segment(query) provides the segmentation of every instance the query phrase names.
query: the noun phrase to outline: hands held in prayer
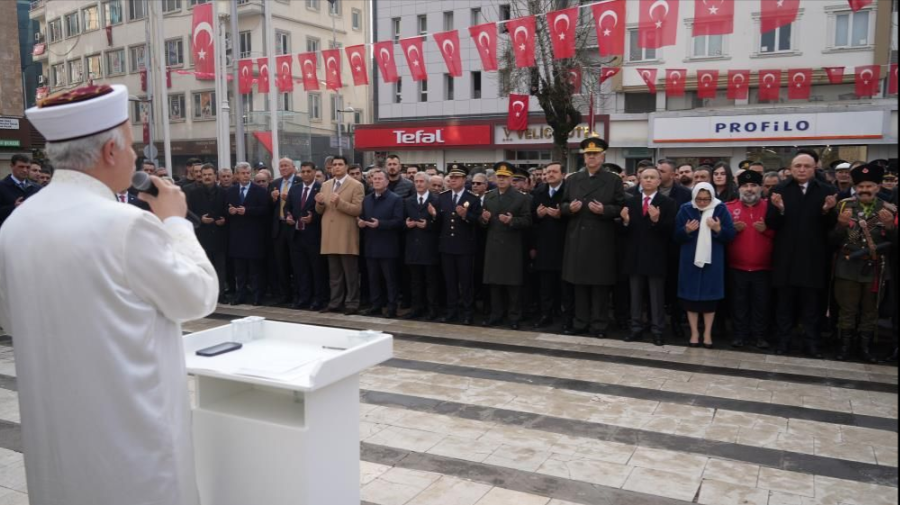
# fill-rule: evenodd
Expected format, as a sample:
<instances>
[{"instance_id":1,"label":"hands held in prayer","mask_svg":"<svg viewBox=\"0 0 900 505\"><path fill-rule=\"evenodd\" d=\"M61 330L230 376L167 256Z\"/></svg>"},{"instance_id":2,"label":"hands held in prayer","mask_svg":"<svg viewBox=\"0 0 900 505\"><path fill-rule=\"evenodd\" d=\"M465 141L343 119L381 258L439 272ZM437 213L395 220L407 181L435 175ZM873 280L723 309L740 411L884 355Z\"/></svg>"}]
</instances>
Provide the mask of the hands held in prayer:
<instances>
[{"instance_id":1,"label":"hands held in prayer","mask_svg":"<svg viewBox=\"0 0 900 505\"><path fill-rule=\"evenodd\" d=\"M626 225L630 224L630 212L628 207L623 207L620 213L620 216L624 225Z\"/></svg>"},{"instance_id":2,"label":"hands held in prayer","mask_svg":"<svg viewBox=\"0 0 900 505\"><path fill-rule=\"evenodd\" d=\"M179 217L184 218L187 214L187 205L185 195L180 188L173 183L155 176L151 176L151 180L158 190L158 196L153 196L145 192L139 193L138 198L144 202L148 203L153 212L160 220L164 221L170 217Z\"/></svg>"},{"instance_id":3,"label":"hands held in prayer","mask_svg":"<svg viewBox=\"0 0 900 505\"><path fill-rule=\"evenodd\" d=\"M513 219L513 215L510 213L499 215L498 218L503 224L510 225Z\"/></svg>"},{"instance_id":4,"label":"hands held in prayer","mask_svg":"<svg viewBox=\"0 0 900 505\"><path fill-rule=\"evenodd\" d=\"M368 221L363 220L358 218L358 225L360 229L367 228L374 228L372 229L378 228L379 224L378 220L374 218Z\"/></svg>"},{"instance_id":5,"label":"hands held in prayer","mask_svg":"<svg viewBox=\"0 0 900 505\"><path fill-rule=\"evenodd\" d=\"M315 195L315 199L316 203L323 205L327 204L326 203L326 199L324 195L325 194L319 193Z\"/></svg>"},{"instance_id":6,"label":"hands held in prayer","mask_svg":"<svg viewBox=\"0 0 900 505\"><path fill-rule=\"evenodd\" d=\"M313 221L313 217L311 213L307 211L307 215L303 217L301 217L300 222L306 225L311 224Z\"/></svg>"},{"instance_id":7,"label":"hands held in prayer","mask_svg":"<svg viewBox=\"0 0 900 505\"><path fill-rule=\"evenodd\" d=\"M291 226L295 226L296 222L291 213L286 213L285 216L285 223Z\"/></svg>"},{"instance_id":8,"label":"hands held in prayer","mask_svg":"<svg viewBox=\"0 0 900 505\"><path fill-rule=\"evenodd\" d=\"M785 210L785 206L782 195L778 193L773 193L770 198L770 203L776 207L782 214Z\"/></svg>"},{"instance_id":9,"label":"hands held in prayer","mask_svg":"<svg viewBox=\"0 0 900 505\"><path fill-rule=\"evenodd\" d=\"M224 216L215 221L216 226L223 226L226 224L226 220Z\"/></svg>"},{"instance_id":10,"label":"hands held in prayer","mask_svg":"<svg viewBox=\"0 0 900 505\"><path fill-rule=\"evenodd\" d=\"M481 218L485 223L489 222L492 216L491 212L485 209L482 213Z\"/></svg>"},{"instance_id":11,"label":"hands held in prayer","mask_svg":"<svg viewBox=\"0 0 900 505\"><path fill-rule=\"evenodd\" d=\"M212 224L216 221L211 217L209 217L209 214L204 214L201 218L201 223L204 224Z\"/></svg>"},{"instance_id":12,"label":"hands held in prayer","mask_svg":"<svg viewBox=\"0 0 900 505\"><path fill-rule=\"evenodd\" d=\"M466 219L468 210L468 206L458 205L456 208L456 214L461 217Z\"/></svg>"},{"instance_id":13,"label":"hands held in prayer","mask_svg":"<svg viewBox=\"0 0 900 505\"><path fill-rule=\"evenodd\" d=\"M271 197L273 202L277 202L280 196L281 196L279 190L276 189L271 192Z\"/></svg>"},{"instance_id":14,"label":"hands held in prayer","mask_svg":"<svg viewBox=\"0 0 900 505\"><path fill-rule=\"evenodd\" d=\"M546 211L549 209L542 204L538 207L536 212L539 218L543 218L547 216L548 212Z\"/></svg>"},{"instance_id":15,"label":"hands held in prayer","mask_svg":"<svg viewBox=\"0 0 900 505\"><path fill-rule=\"evenodd\" d=\"M604 206L602 203L598 202L595 200L589 203L589 207L588 205L590 211L597 215L602 215L604 211Z\"/></svg>"},{"instance_id":16,"label":"hands held in prayer","mask_svg":"<svg viewBox=\"0 0 900 505\"><path fill-rule=\"evenodd\" d=\"M425 229L427 226L427 220L423 219L415 222L415 226L420 229Z\"/></svg>"},{"instance_id":17,"label":"hands held in prayer","mask_svg":"<svg viewBox=\"0 0 900 505\"><path fill-rule=\"evenodd\" d=\"M685 225L685 231L689 234L690 234L696 231L700 228L700 222L697 220L689 220Z\"/></svg>"},{"instance_id":18,"label":"hands held in prayer","mask_svg":"<svg viewBox=\"0 0 900 505\"><path fill-rule=\"evenodd\" d=\"M714 232L719 233L721 230L721 223L719 219L717 218L708 218L707 223L710 229Z\"/></svg>"},{"instance_id":19,"label":"hands held in prayer","mask_svg":"<svg viewBox=\"0 0 900 505\"><path fill-rule=\"evenodd\" d=\"M437 213L437 212L434 206L433 206L430 202L427 209L430 216L431 214L432 218L436 217Z\"/></svg>"},{"instance_id":20,"label":"hands held in prayer","mask_svg":"<svg viewBox=\"0 0 900 505\"><path fill-rule=\"evenodd\" d=\"M340 195L335 193L331 197L331 204L336 206L340 200Z\"/></svg>"},{"instance_id":21,"label":"hands held in prayer","mask_svg":"<svg viewBox=\"0 0 900 505\"><path fill-rule=\"evenodd\" d=\"M578 213L582 208L583 207L583 203L579 200L574 200L576 201L571 202L569 206L569 210L574 214Z\"/></svg>"},{"instance_id":22,"label":"hands held in prayer","mask_svg":"<svg viewBox=\"0 0 900 505\"><path fill-rule=\"evenodd\" d=\"M852 221L853 213L852 209L846 208L838 215L838 224L844 227L849 227Z\"/></svg>"},{"instance_id":23,"label":"hands held in prayer","mask_svg":"<svg viewBox=\"0 0 900 505\"><path fill-rule=\"evenodd\" d=\"M24 197L18 197L20 198L16 199L15 204L16 207L20 206L24 201Z\"/></svg>"},{"instance_id":24,"label":"hands held in prayer","mask_svg":"<svg viewBox=\"0 0 900 505\"><path fill-rule=\"evenodd\" d=\"M879 219L884 227L889 230L894 228L894 214L890 210L886 209L881 209L878 214Z\"/></svg>"},{"instance_id":25,"label":"hands held in prayer","mask_svg":"<svg viewBox=\"0 0 900 505\"><path fill-rule=\"evenodd\" d=\"M556 208L545 208L546 210L546 214L555 219L559 219L561 216L561 212L559 208L558 207Z\"/></svg>"},{"instance_id":26,"label":"hands held in prayer","mask_svg":"<svg viewBox=\"0 0 900 505\"><path fill-rule=\"evenodd\" d=\"M417 227L417 222L411 218L407 218L406 221L406 227L409 229L413 229Z\"/></svg>"},{"instance_id":27,"label":"hands held in prayer","mask_svg":"<svg viewBox=\"0 0 900 505\"><path fill-rule=\"evenodd\" d=\"M658 223L660 216L660 209L657 207L652 205L648 205L648 215L652 223Z\"/></svg>"},{"instance_id":28,"label":"hands held in prayer","mask_svg":"<svg viewBox=\"0 0 900 505\"><path fill-rule=\"evenodd\" d=\"M767 226L764 220L760 219L760 220L754 223L753 224L754 229L760 233L764 233L767 229Z\"/></svg>"},{"instance_id":29,"label":"hands held in prayer","mask_svg":"<svg viewBox=\"0 0 900 505\"><path fill-rule=\"evenodd\" d=\"M835 207L837 203L837 199L836 195L830 195L826 197L825 202L822 210L824 214L828 212Z\"/></svg>"},{"instance_id":30,"label":"hands held in prayer","mask_svg":"<svg viewBox=\"0 0 900 505\"><path fill-rule=\"evenodd\" d=\"M738 233L743 232L746 228L747 226L745 222L739 221L735 221L734 225L735 229Z\"/></svg>"}]
</instances>

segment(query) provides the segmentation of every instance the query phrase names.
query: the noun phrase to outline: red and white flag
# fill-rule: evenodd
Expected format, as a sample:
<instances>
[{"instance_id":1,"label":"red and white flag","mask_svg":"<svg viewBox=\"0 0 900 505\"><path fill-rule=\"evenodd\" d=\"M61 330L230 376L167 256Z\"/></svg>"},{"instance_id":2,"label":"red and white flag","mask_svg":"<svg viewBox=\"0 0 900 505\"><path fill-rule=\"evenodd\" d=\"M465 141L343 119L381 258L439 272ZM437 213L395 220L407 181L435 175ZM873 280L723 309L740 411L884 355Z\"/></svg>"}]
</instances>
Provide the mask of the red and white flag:
<instances>
[{"instance_id":1,"label":"red and white flag","mask_svg":"<svg viewBox=\"0 0 900 505\"><path fill-rule=\"evenodd\" d=\"M842 84L843 82L845 71L845 67L823 67L826 73L831 84Z\"/></svg>"},{"instance_id":2,"label":"red and white flag","mask_svg":"<svg viewBox=\"0 0 900 505\"><path fill-rule=\"evenodd\" d=\"M145 69L140 69L140 83L142 93L147 91L148 83L148 75L146 67Z\"/></svg>"},{"instance_id":3,"label":"red and white flag","mask_svg":"<svg viewBox=\"0 0 900 505\"><path fill-rule=\"evenodd\" d=\"M522 68L529 68L535 66L535 29L536 25L535 16L528 16L508 21L506 25L510 35L510 41L513 47L517 67Z\"/></svg>"},{"instance_id":4,"label":"red and white flag","mask_svg":"<svg viewBox=\"0 0 900 505\"><path fill-rule=\"evenodd\" d=\"M292 59L292 55L288 54L286 55L281 55L276 57L277 73L276 85L279 91L284 92L288 92L293 91Z\"/></svg>"},{"instance_id":5,"label":"red and white flag","mask_svg":"<svg viewBox=\"0 0 900 505\"><path fill-rule=\"evenodd\" d=\"M580 7L575 7L556 11L548 13L546 17L547 24L549 28L552 46L555 59L565 59L574 57L576 48L576 31Z\"/></svg>"},{"instance_id":6,"label":"red and white flag","mask_svg":"<svg viewBox=\"0 0 900 505\"><path fill-rule=\"evenodd\" d=\"M576 66L569 68L566 72L566 76L567 82L571 87L573 94L577 95L581 94L582 87L583 73L581 68Z\"/></svg>"},{"instance_id":7,"label":"red and white flag","mask_svg":"<svg viewBox=\"0 0 900 505\"><path fill-rule=\"evenodd\" d=\"M239 87L239 94L248 94L252 93L253 79L253 60L249 59L243 59L238 61Z\"/></svg>"},{"instance_id":8,"label":"red and white flag","mask_svg":"<svg viewBox=\"0 0 900 505\"><path fill-rule=\"evenodd\" d=\"M523 131L528 129L528 118L530 95L509 94L509 100L508 121L507 128L511 131Z\"/></svg>"},{"instance_id":9,"label":"red and white flag","mask_svg":"<svg viewBox=\"0 0 900 505\"><path fill-rule=\"evenodd\" d=\"M395 83L399 81L399 76L394 55L394 45L392 41L388 40L374 43L374 57L377 63L385 83Z\"/></svg>"},{"instance_id":10,"label":"red and white flag","mask_svg":"<svg viewBox=\"0 0 900 505\"><path fill-rule=\"evenodd\" d=\"M496 23L488 23L470 27L469 31L477 49L482 62L484 71L497 71L499 67L497 57L497 50L498 32Z\"/></svg>"},{"instance_id":11,"label":"red and white flag","mask_svg":"<svg viewBox=\"0 0 900 505\"><path fill-rule=\"evenodd\" d=\"M685 88L687 73L687 69L666 69L666 93L667 97L679 97L685 95Z\"/></svg>"},{"instance_id":12,"label":"red and white flag","mask_svg":"<svg viewBox=\"0 0 900 505\"><path fill-rule=\"evenodd\" d=\"M851 9L855 12L860 10L865 7L873 3L873 0L849 0L849 4Z\"/></svg>"},{"instance_id":13,"label":"red and white flag","mask_svg":"<svg viewBox=\"0 0 900 505\"><path fill-rule=\"evenodd\" d=\"M257 59L257 64L259 71L257 82L257 92L261 94L266 94L270 92L269 73L268 58L265 57Z\"/></svg>"},{"instance_id":14,"label":"red and white flag","mask_svg":"<svg viewBox=\"0 0 900 505\"><path fill-rule=\"evenodd\" d=\"M746 100L749 96L749 92L750 70L729 70L728 75L728 81L727 98L731 100Z\"/></svg>"},{"instance_id":15,"label":"red and white flag","mask_svg":"<svg viewBox=\"0 0 900 505\"><path fill-rule=\"evenodd\" d=\"M693 36L733 34L734 30L734 12L735 0L695 0L695 11L693 27Z\"/></svg>"},{"instance_id":16,"label":"red and white flag","mask_svg":"<svg viewBox=\"0 0 900 505\"><path fill-rule=\"evenodd\" d=\"M319 80L317 73L317 52L309 52L297 55L301 73L302 75L302 80L305 91L318 90L320 89Z\"/></svg>"},{"instance_id":17,"label":"red and white flag","mask_svg":"<svg viewBox=\"0 0 900 505\"><path fill-rule=\"evenodd\" d=\"M888 94L898 94L898 80L900 80L900 76L898 76L898 64L892 64L890 67L890 72L888 80L889 81L888 90Z\"/></svg>"},{"instance_id":18,"label":"red and white flag","mask_svg":"<svg viewBox=\"0 0 900 505\"><path fill-rule=\"evenodd\" d=\"M880 85L880 79L881 69L880 65L857 66L855 71L856 77L856 95L861 98L866 97L872 97L878 94Z\"/></svg>"},{"instance_id":19,"label":"red and white flag","mask_svg":"<svg viewBox=\"0 0 900 505\"><path fill-rule=\"evenodd\" d=\"M195 69L198 78L214 79L215 67L215 56L214 45L215 41L213 17L213 5L209 3L197 5L193 8L192 27L192 52Z\"/></svg>"},{"instance_id":20,"label":"red and white flag","mask_svg":"<svg viewBox=\"0 0 900 505\"><path fill-rule=\"evenodd\" d=\"M367 71L365 55L366 47L363 43L363 45L352 46L345 49L354 83L357 86L369 84L368 71Z\"/></svg>"},{"instance_id":21,"label":"red and white flag","mask_svg":"<svg viewBox=\"0 0 900 505\"><path fill-rule=\"evenodd\" d=\"M625 47L626 9L626 0L615 0L610 2L595 4L592 8L600 54L602 56L619 56L624 55Z\"/></svg>"},{"instance_id":22,"label":"red and white flag","mask_svg":"<svg viewBox=\"0 0 900 505\"><path fill-rule=\"evenodd\" d=\"M322 57L325 67L325 78L326 88L330 90L339 90L342 86L342 70L340 48L334 48L336 49L322 50Z\"/></svg>"},{"instance_id":23,"label":"red and white flag","mask_svg":"<svg viewBox=\"0 0 900 505\"><path fill-rule=\"evenodd\" d=\"M782 70L764 70L759 72L759 101L776 101L780 99L781 79Z\"/></svg>"},{"instance_id":24,"label":"red and white flag","mask_svg":"<svg viewBox=\"0 0 900 505\"><path fill-rule=\"evenodd\" d=\"M799 14L800 0L761 0L761 13L760 21L761 33L766 33L790 24L794 22Z\"/></svg>"},{"instance_id":25,"label":"red and white flag","mask_svg":"<svg viewBox=\"0 0 900 505\"><path fill-rule=\"evenodd\" d=\"M599 82L601 85L611 78L618 74L621 70L621 67L602 67L600 73Z\"/></svg>"},{"instance_id":26,"label":"red and white flag","mask_svg":"<svg viewBox=\"0 0 900 505\"><path fill-rule=\"evenodd\" d=\"M406 58L412 77L414 81L420 81L427 80L427 70L425 65L424 52L424 37L419 36L400 40L400 44Z\"/></svg>"},{"instance_id":27,"label":"red and white flag","mask_svg":"<svg viewBox=\"0 0 900 505\"><path fill-rule=\"evenodd\" d=\"M657 80L658 70L654 68L639 68L635 70L639 73L639 74L648 88L650 93L656 94L657 90L657 86L656 82Z\"/></svg>"},{"instance_id":28,"label":"red and white flag","mask_svg":"<svg viewBox=\"0 0 900 505\"><path fill-rule=\"evenodd\" d=\"M449 74L454 77L462 77L461 48L459 34L457 30L441 33L437 33L433 35L435 42L436 42L446 64Z\"/></svg>"},{"instance_id":29,"label":"red and white flag","mask_svg":"<svg viewBox=\"0 0 900 505\"><path fill-rule=\"evenodd\" d=\"M701 99L715 99L718 91L719 70L699 70L697 73L697 96Z\"/></svg>"},{"instance_id":30,"label":"red and white flag","mask_svg":"<svg viewBox=\"0 0 900 505\"><path fill-rule=\"evenodd\" d=\"M642 48L660 48L675 45L677 41L677 32L679 21L679 0L640 0L639 33L638 45Z\"/></svg>"},{"instance_id":31,"label":"red and white flag","mask_svg":"<svg viewBox=\"0 0 900 505\"><path fill-rule=\"evenodd\" d=\"M790 69L788 72L788 82L789 86L788 93L789 100L809 100L811 93L813 74L813 69Z\"/></svg>"}]
</instances>

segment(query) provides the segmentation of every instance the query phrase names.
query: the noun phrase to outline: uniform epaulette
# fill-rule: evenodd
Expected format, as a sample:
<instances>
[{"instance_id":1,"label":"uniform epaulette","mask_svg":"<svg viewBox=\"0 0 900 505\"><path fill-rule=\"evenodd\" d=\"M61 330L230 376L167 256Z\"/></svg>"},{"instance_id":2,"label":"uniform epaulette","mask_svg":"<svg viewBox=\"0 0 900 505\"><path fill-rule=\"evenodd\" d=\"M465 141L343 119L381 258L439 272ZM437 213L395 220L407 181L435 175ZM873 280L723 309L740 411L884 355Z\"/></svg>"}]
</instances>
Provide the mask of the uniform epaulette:
<instances>
[{"instance_id":1,"label":"uniform epaulette","mask_svg":"<svg viewBox=\"0 0 900 505\"><path fill-rule=\"evenodd\" d=\"M453 190L448 190L450 189L446 190L440 193L442 195L448 193L449 193Z\"/></svg>"},{"instance_id":2,"label":"uniform epaulette","mask_svg":"<svg viewBox=\"0 0 900 505\"><path fill-rule=\"evenodd\" d=\"M479 196L470 190L467 190L467 193L473 196L477 197Z\"/></svg>"},{"instance_id":3,"label":"uniform epaulette","mask_svg":"<svg viewBox=\"0 0 900 505\"><path fill-rule=\"evenodd\" d=\"M853 196L846 198L838 202L840 204L844 204L857 201L857 197Z\"/></svg>"}]
</instances>

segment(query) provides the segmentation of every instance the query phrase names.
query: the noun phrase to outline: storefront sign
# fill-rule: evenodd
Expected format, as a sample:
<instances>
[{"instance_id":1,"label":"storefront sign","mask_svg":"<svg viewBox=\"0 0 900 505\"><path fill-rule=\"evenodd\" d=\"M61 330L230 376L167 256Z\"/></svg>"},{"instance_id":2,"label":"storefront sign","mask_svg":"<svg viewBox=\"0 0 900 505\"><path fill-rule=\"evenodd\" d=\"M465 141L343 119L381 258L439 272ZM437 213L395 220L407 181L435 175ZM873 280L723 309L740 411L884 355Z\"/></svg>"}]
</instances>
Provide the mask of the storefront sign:
<instances>
[{"instance_id":1,"label":"storefront sign","mask_svg":"<svg viewBox=\"0 0 900 505\"><path fill-rule=\"evenodd\" d=\"M20 127L20 123L18 118L12 118L0 117L0 129L7 130L18 130Z\"/></svg>"},{"instance_id":2,"label":"storefront sign","mask_svg":"<svg viewBox=\"0 0 900 505\"><path fill-rule=\"evenodd\" d=\"M0 147L15 147L17 148L21 146L21 142L19 140L1 139L0 140Z\"/></svg>"},{"instance_id":3,"label":"storefront sign","mask_svg":"<svg viewBox=\"0 0 900 505\"><path fill-rule=\"evenodd\" d=\"M535 125L530 127L524 131L511 131L504 125L497 125L495 128L495 134L496 144L501 145L531 145L535 144L539 145L554 144L553 136L554 130L547 125ZM575 128L569 135L569 144L578 144L590 134L590 130L586 123Z\"/></svg>"},{"instance_id":4,"label":"storefront sign","mask_svg":"<svg viewBox=\"0 0 900 505\"><path fill-rule=\"evenodd\" d=\"M654 118L653 123L652 140L657 144L726 143L764 141L825 141L879 139L884 137L884 111L861 111L857 112L787 114L728 116L674 117Z\"/></svg>"},{"instance_id":5,"label":"storefront sign","mask_svg":"<svg viewBox=\"0 0 900 505\"><path fill-rule=\"evenodd\" d=\"M471 125L465 126L450 125L446 126L413 127L375 128L355 128L355 148L363 150L368 149L419 148L436 148L455 147L488 146L492 144L492 127L488 125Z\"/></svg>"}]
</instances>

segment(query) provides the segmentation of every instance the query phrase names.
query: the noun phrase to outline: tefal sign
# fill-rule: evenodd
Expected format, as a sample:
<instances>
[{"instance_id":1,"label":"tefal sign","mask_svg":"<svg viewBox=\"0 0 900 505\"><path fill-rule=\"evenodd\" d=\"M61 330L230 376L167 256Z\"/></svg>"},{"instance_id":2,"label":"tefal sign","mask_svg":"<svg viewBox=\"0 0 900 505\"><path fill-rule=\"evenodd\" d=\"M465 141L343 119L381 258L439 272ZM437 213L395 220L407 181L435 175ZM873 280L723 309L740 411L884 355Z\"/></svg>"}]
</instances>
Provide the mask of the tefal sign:
<instances>
[{"instance_id":1,"label":"tefal sign","mask_svg":"<svg viewBox=\"0 0 900 505\"><path fill-rule=\"evenodd\" d=\"M456 147L489 146L493 143L492 133L494 128L490 125L447 125L449 126L377 128L356 128L355 133L355 148L360 150L373 149L382 150L396 148L435 148Z\"/></svg>"}]
</instances>

